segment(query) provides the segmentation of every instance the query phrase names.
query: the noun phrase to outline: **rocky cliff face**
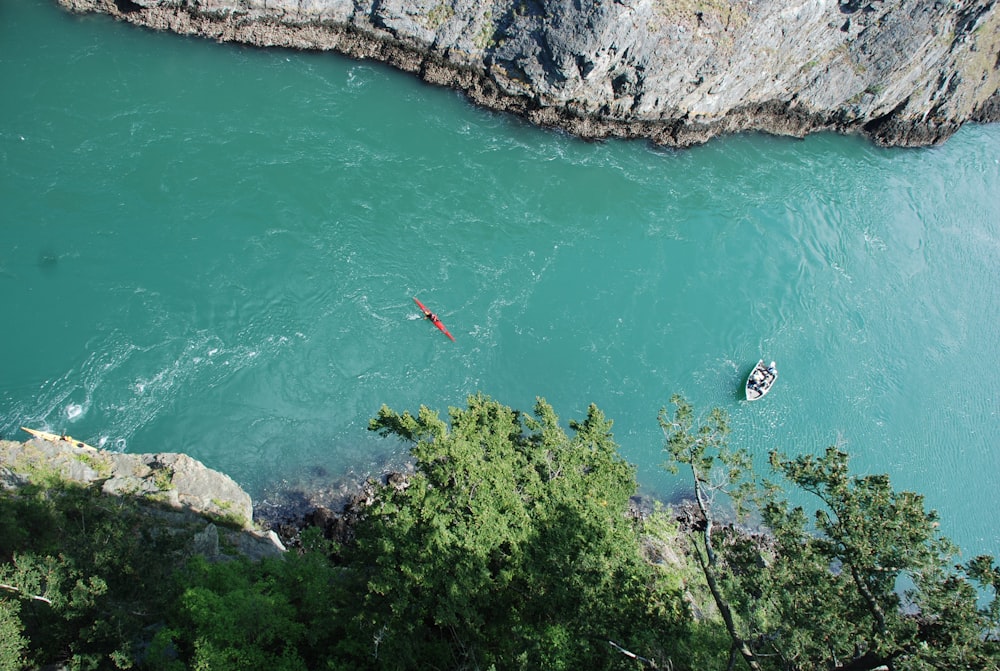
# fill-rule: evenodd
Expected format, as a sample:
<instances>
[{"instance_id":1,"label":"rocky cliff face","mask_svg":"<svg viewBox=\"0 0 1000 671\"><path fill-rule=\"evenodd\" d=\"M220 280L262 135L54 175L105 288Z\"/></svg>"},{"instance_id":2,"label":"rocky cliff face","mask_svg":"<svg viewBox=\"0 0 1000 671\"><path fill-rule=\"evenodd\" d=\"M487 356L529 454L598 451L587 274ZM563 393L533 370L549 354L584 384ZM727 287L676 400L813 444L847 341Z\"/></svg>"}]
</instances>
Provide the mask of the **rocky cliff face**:
<instances>
[{"instance_id":1,"label":"rocky cliff face","mask_svg":"<svg viewBox=\"0 0 1000 671\"><path fill-rule=\"evenodd\" d=\"M58 0L74 11L100 11L143 26L257 45L326 50L382 61L435 83L463 90L472 100L487 107L519 114L538 124L562 128L584 137L644 137L667 146L687 146L719 134L755 130L796 136L820 129L862 134L886 145L921 145L941 142L967 121L1000 121L1000 11L991 0L523 0Z\"/></svg>"},{"instance_id":2,"label":"rocky cliff face","mask_svg":"<svg viewBox=\"0 0 1000 671\"><path fill-rule=\"evenodd\" d=\"M250 496L228 476L208 468L198 461L184 454L123 454L98 450L80 443L33 439L23 443L0 440L0 489L12 490L29 483L43 484L52 478L100 488L106 495L134 497L148 504L148 514L167 526L173 533L188 536L190 551L214 559L226 558L222 548L256 559L268 556L279 556L284 550L276 535L255 530L252 526L253 509Z\"/></svg>"}]
</instances>

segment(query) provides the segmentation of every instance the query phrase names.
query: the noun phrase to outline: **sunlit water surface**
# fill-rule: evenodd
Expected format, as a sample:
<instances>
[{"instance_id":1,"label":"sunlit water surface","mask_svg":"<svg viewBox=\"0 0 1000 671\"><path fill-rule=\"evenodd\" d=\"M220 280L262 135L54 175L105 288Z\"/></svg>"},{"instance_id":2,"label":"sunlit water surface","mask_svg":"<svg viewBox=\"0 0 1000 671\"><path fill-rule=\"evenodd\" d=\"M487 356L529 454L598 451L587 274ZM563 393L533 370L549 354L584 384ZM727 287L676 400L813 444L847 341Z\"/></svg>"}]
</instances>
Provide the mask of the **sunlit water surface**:
<instances>
[{"instance_id":1,"label":"sunlit water surface","mask_svg":"<svg viewBox=\"0 0 1000 671\"><path fill-rule=\"evenodd\" d=\"M685 482L664 472L657 410L679 392L704 412L717 405L731 413L733 443L748 447L764 465L768 450L818 453L833 443L848 449L857 473L888 472L897 486L923 492L965 554L1000 551L994 512L1000 506L997 377L1000 372L1000 127L968 127L938 149L880 150L859 139L820 135L801 141L760 136L734 137L682 152L655 150L640 142L589 144L473 108L452 92L431 88L381 66L323 54L255 50L143 31L100 17L74 17L41 0L25 0L0 7L0 295L7 324L0 331L0 437L23 439L19 426L48 427L115 451L183 451L234 477L260 502L278 485L380 470L404 449L365 430L381 404L414 411L422 403L444 412L478 390L525 411L542 395L565 420L580 418L592 401L615 421L615 436L646 492L668 496ZM742 380L758 358L776 359L781 377L770 396L752 405L740 400ZM438 312L458 341L454 344L420 318L412 295Z\"/></svg>"}]
</instances>

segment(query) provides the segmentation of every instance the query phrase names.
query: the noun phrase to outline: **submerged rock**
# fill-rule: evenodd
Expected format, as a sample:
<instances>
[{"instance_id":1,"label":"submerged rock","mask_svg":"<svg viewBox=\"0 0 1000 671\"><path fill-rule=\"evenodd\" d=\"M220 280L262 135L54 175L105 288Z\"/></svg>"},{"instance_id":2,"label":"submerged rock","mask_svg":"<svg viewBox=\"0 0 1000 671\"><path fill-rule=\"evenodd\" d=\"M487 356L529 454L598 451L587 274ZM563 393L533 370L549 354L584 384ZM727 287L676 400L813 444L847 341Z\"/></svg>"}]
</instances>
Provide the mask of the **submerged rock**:
<instances>
[{"instance_id":1,"label":"submerged rock","mask_svg":"<svg viewBox=\"0 0 1000 671\"><path fill-rule=\"evenodd\" d=\"M859 133L885 145L925 145L943 141L967 121L1000 121L1000 13L994 0L745 0L693 2L686 0L626 0L578 2L559 0L116 0L58 0L70 10L102 12L150 28L256 45L330 51L381 61L433 83L462 90L477 104L522 116L537 124L561 128L586 138L641 137L669 147L700 143L718 134L753 131L799 136L818 130Z\"/></svg>"}]
</instances>

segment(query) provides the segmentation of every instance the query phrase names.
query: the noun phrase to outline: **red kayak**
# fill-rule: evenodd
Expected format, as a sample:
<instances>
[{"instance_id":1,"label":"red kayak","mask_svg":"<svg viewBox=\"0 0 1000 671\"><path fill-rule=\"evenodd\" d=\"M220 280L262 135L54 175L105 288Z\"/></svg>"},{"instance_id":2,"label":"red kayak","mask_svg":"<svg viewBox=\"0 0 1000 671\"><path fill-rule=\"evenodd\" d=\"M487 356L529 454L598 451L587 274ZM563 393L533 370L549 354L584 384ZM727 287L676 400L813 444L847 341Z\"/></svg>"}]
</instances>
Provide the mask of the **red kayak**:
<instances>
[{"instance_id":1,"label":"red kayak","mask_svg":"<svg viewBox=\"0 0 1000 671\"><path fill-rule=\"evenodd\" d=\"M426 318L431 320L437 328L441 330L446 336L454 342L456 340L437 316L431 312L415 297L413 299L424 314Z\"/></svg>"}]
</instances>

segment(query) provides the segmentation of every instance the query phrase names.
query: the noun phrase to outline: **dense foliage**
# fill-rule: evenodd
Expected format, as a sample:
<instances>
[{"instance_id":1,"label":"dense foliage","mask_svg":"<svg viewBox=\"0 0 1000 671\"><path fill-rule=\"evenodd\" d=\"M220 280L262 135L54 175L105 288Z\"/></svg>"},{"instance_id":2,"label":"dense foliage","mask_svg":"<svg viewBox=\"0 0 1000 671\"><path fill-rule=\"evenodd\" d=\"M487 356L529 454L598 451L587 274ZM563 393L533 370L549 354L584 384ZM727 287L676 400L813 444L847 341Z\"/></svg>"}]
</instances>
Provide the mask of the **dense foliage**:
<instances>
[{"instance_id":1,"label":"dense foliage","mask_svg":"<svg viewBox=\"0 0 1000 671\"><path fill-rule=\"evenodd\" d=\"M21 590L0 594L0 668L20 669L19 654L31 665L63 661L73 668L241 669L574 668L635 668L643 663L630 650L663 659L689 649L691 619L681 592L682 582L643 559L640 521L626 514L636 486L634 469L618 456L609 421L594 407L566 433L549 405L539 400L533 416L524 415L483 396L473 396L467 408L450 410L450 426L424 407L416 417L382 408L371 429L409 441L416 470L405 487L385 485L356 531L357 542L338 548L309 533L303 550L280 560L210 564L197 559L181 564L151 520L131 517L128 500L106 498L88 491L39 488L3 497L4 576Z\"/></svg>"},{"instance_id":2,"label":"dense foliage","mask_svg":"<svg viewBox=\"0 0 1000 671\"><path fill-rule=\"evenodd\" d=\"M451 428L425 407L416 417L382 409L371 428L412 441L417 472L404 490L389 489L359 534L354 565L368 568L363 612L355 620L372 656L392 667L411 668L433 659L443 668L489 668L603 669L620 665L622 657L607 641L649 651L679 636L687 617L681 594L658 583L656 571L642 558L636 523L626 517L630 497L636 490L634 470L620 458L610 431L611 423L592 405L583 421L570 423L572 437L563 431L551 406L539 399L531 418L482 396L473 396L466 409L450 411Z\"/></svg>"},{"instance_id":3,"label":"dense foliage","mask_svg":"<svg viewBox=\"0 0 1000 671\"><path fill-rule=\"evenodd\" d=\"M660 412L671 467L691 473L696 512L685 532L666 513L637 518L628 505L636 487L634 469L619 457L609 422L594 405L565 431L550 406L542 400L526 415L478 394L445 420L423 406L415 416L383 407L369 428L409 443L415 472L377 488L350 544L337 546L314 529L304 533L302 547L279 560L211 562L184 556L182 540L167 532L134 501L51 480L0 493L0 671L61 664L70 669L150 668L171 671L186 669L668 669L788 671L886 669L892 671L997 670L1000 570L988 555L956 565L953 547L938 533L936 517L916 494L893 491L886 476L851 476L844 453L832 448L821 456L771 457L781 485L757 479L746 451L729 447L726 413L716 409L699 425L689 404L675 396L675 413ZM763 525L767 533L749 533L715 519L725 501ZM812 513L786 501L785 486L816 500Z\"/></svg>"},{"instance_id":4,"label":"dense foliage","mask_svg":"<svg viewBox=\"0 0 1000 671\"><path fill-rule=\"evenodd\" d=\"M746 451L729 449L727 417L718 410L696 429L691 406L677 396L673 418L664 410L660 417L673 467L686 466L692 474L699 506L709 521L694 547L730 634L733 655L741 655L749 668L795 670L829 669L952 670L996 670L1000 661L997 594L1000 575L992 557L980 556L963 565L954 565L956 548L939 533L936 513L925 511L922 496L909 492L895 492L886 475L851 476L846 453L831 447L821 456L805 455L793 458L771 453L772 470L801 491L814 496L816 505L812 520L801 505L790 505L778 484L755 480ZM711 496L720 492L728 494L740 510L757 512L769 534L764 538L723 526L713 532Z\"/></svg>"},{"instance_id":5,"label":"dense foliage","mask_svg":"<svg viewBox=\"0 0 1000 671\"><path fill-rule=\"evenodd\" d=\"M0 493L0 624L0 669L16 669L60 661L72 668L128 667L141 651L137 647L146 627L154 624L173 598L169 577L173 566L166 560L176 548L175 539L159 533L138 513L132 500L104 496L99 491L52 479L44 484L25 485L14 493Z\"/></svg>"},{"instance_id":6,"label":"dense foliage","mask_svg":"<svg viewBox=\"0 0 1000 671\"><path fill-rule=\"evenodd\" d=\"M178 597L165 614L169 623L157 631L141 666L164 671L182 671L189 668L211 670L264 669L278 671L351 667L333 665L333 650L346 633L338 623L335 603L342 594L335 587L335 570L322 552L309 552L280 559L266 559L255 563L246 559L214 564L195 557L177 576Z\"/></svg>"}]
</instances>

